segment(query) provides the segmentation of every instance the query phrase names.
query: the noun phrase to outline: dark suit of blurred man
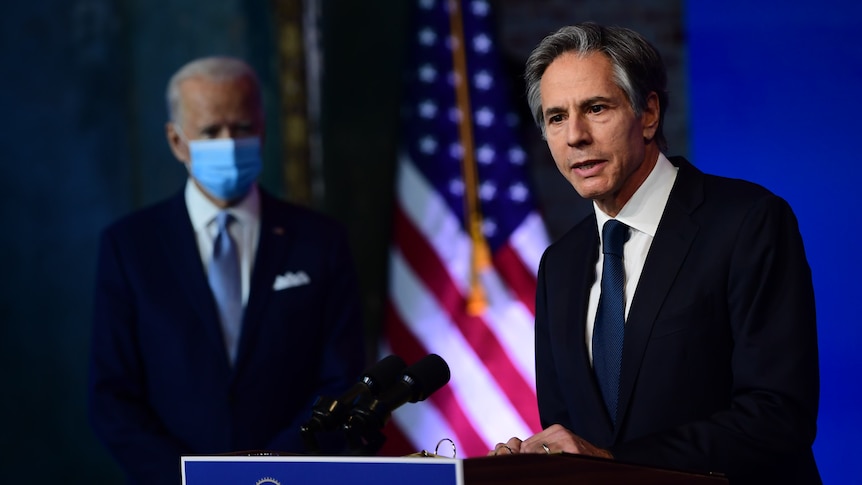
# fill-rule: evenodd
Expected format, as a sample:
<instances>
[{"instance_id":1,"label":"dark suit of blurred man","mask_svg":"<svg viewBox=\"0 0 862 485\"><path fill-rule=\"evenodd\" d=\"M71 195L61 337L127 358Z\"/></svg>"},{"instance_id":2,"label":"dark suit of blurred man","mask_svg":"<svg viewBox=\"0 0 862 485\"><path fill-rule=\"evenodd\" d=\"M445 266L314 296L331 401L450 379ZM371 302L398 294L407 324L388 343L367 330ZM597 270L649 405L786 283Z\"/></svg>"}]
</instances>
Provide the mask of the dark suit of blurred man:
<instances>
[{"instance_id":1,"label":"dark suit of blurred man","mask_svg":"<svg viewBox=\"0 0 862 485\"><path fill-rule=\"evenodd\" d=\"M125 217L107 228L102 235L96 283L91 376L91 419L96 432L133 483L180 483L180 456L256 450L303 452L299 426L310 417L312 403L318 395L337 395L356 381L364 366L363 337L355 275L344 231L333 221L309 210L280 201L259 188L255 181L261 169L260 147L265 128L258 78L244 62L230 58L203 58L187 64L174 75L167 90L170 118L165 131L174 155L190 172L186 186L173 197ZM211 261L229 236L237 276L231 279L239 313L233 319L225 314L211 278L215 273ZM218 218L225 218L226 234L219 236Z\"/></svg>"}]
</instances>

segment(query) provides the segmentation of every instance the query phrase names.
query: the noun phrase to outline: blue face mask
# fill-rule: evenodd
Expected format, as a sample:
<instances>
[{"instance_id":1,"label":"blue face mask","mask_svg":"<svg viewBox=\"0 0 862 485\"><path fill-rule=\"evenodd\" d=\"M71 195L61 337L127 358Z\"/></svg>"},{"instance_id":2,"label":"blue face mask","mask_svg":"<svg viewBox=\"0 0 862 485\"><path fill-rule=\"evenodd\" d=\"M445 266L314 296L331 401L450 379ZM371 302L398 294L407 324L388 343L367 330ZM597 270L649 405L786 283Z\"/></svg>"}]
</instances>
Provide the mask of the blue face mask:
<instances>
[{"instance_id":1,"label":"blue face mask","mask_svg":"<svg viewBox=\"0 0 862 485\"><path fill-rule=\"evenodd\" d=\"M230 201L246 195L262 169L260 138L255 136L246 138L234 139L218 139L192 140L188 143L191 157L190 171L195 180L211 195L223 201Z\"/></svg>"}]
</instances>

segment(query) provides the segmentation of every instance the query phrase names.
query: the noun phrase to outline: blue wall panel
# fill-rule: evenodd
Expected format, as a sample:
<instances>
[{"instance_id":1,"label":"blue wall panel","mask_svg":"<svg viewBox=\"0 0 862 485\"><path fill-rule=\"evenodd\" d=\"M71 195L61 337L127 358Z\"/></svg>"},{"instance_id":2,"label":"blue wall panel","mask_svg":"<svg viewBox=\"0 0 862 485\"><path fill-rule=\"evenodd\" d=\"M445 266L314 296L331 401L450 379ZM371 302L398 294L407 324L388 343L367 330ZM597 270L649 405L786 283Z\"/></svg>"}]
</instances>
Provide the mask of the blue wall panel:
<instances>
[{"instance_id":1,"label":"blue wall panel","mask_svg":"<svg viewBox=\"0 0 862 485\"><path fill-rule=\"evenodd\" d=\"M862 2L833 0L815 2L726 0L722 1L690 1L687 6L687 33L689 42L691 150L693 162L704 171L758 182L789 201L798 216L814 278L817 306L821 372L821 403L815 452L825 483L860 483L858 459L862 449L857 435L862 428L862 388L860 384L862 329L859 312L862 265L860 219L862 169L859 152L862 106L862 51L858 37L862 26Z\"/></svg>"}]
</instances>

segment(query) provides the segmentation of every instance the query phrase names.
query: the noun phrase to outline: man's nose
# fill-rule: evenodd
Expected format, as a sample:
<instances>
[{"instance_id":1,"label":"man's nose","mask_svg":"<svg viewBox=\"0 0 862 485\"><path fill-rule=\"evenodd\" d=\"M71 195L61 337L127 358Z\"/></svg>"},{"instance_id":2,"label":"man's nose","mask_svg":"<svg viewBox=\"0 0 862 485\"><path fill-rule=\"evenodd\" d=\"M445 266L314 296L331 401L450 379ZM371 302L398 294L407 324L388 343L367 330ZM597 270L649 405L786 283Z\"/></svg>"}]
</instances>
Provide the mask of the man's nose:
<instances>
[{"instance_id":1,"label":"man's nose","mask_svg":"<svg viewBox=\"0 0 862 485\"><path fill-rule=\"evenodd\" d=\"M235 138L233 131L230 126L221 126L217 132L214 138L220 139Z\"/></svg>"},{"instance_id":2,"label":"man's nose","mask_svg":"<svg viewBox=\"0 0 862 485\"><path fill-rule=\"evenodd\" d=\"M566 138L568 146L578 146L590 143L591 139L591 136L588 122L581 116L570 116L566 125Z\"/></svg>"}]
</instances>

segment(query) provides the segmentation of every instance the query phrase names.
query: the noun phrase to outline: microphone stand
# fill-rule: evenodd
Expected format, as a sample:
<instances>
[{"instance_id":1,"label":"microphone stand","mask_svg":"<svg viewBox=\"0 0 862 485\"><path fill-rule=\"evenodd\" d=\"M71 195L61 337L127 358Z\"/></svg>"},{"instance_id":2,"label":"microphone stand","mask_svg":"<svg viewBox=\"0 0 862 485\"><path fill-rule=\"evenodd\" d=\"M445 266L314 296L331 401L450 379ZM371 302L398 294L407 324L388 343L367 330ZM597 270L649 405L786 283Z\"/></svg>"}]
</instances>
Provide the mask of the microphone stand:
<instances>
[{"instance_id":1,"label":"microphone stand","mask_svg":"<svg viewBox=\"0 0 862 485\"><path fill-rule=\"evenodd\" d=\"M373 426L365 419L355 414L350 416L347 422L343 427L349 448L348 454L354 456L375 456L382 447L386 440L386 436L382 432L382 426Z\"/></svg>"}]
</instances>

